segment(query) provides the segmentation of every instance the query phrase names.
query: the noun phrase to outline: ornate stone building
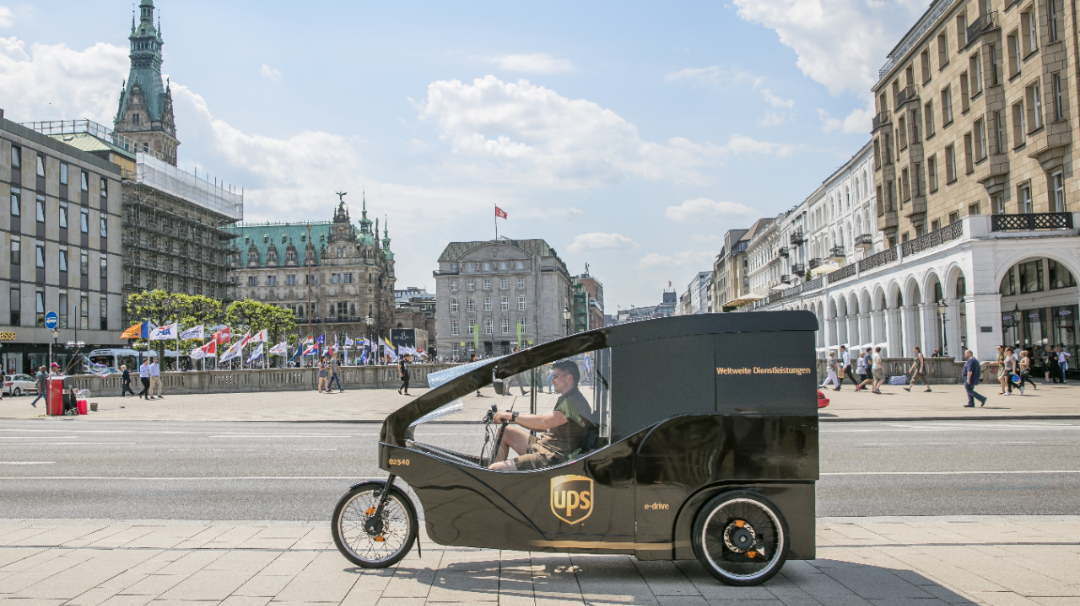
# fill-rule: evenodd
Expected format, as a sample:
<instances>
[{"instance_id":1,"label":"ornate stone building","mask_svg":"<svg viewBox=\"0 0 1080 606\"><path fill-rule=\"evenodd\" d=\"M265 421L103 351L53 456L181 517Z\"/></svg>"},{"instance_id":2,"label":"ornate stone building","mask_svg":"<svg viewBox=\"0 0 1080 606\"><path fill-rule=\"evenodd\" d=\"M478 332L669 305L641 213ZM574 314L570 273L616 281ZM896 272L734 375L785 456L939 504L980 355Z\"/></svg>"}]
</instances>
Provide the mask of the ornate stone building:
<instances>
[{"instance_id":1,"label":"ornate stone building","mask_svg":"<svg viewBox=\"0 0 1080 606\"><path fill-rule=\"evenodd\" d=\"M114 121L114 131L132 142L134 148L125 151L150 153L175 166L177 162L177 148L179 144L176 133L171 92L168 82L163 85L161 71L163 41L161 35L160 19L156 28L153 22L154 10L153 0L142 0L139 7L140 19L137 25L133 16L131 32L129 37L131 68L120 96L118 111Z\"/></svg>"},{"instance_id":2,"label":"ornate stone building","mask_svg":"<svg viewBox=\"0 0 1080 606\"><path fill-rule=\"evenodd\" d=\"M382 241L378 237L378 222L368 220L365 200L359 227L352 225L348 207L341 201L331 221L316 222L241 224L226 229L236 235L229 253L231 295L233 299L252 299L294 310L300 332L306 333L309 320L316 334L362 337L369 333L365 320L370 313L374 321L372 331L376 336L387 337L389 328L396 326L394 298L394 260L387 228Z\"/></svg>"}]
</instances>

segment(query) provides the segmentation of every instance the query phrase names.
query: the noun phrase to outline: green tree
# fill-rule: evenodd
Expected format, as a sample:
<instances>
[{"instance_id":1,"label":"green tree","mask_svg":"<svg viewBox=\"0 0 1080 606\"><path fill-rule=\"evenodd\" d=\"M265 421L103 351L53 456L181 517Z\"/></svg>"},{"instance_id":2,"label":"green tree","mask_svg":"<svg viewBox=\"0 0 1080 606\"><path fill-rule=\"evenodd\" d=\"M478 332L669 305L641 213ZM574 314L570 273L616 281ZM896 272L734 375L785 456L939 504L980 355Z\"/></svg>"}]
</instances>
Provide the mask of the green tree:
<instances>
[{"instance_id":1,"label":"green tree","mask_svg":"<svg viewBox=\"0 0 1080 606\"><path fill-rule=\"evenodd\" d=\"M231 326L235 334L250 332L254 333L265 329L269 331L270 342L277 342L283 334L287 334L296 328L295 316L291 310L249 299L245 299L229 304L225 311L226 322Z\"/></svg>"},{"instance_id":2,"label":"green tree","mask_svg":"<svg viewBox=\"0 0 1080 606\"><path fill-rule=\"evenodd\" d=\"M173 293L159 289L130 295L127 304L127 310L130 316L159 325L180 321L186 310L190 310L190 302L191 296L181 293ZM142 350L141 346L158 351L161 362L165 361L164 354L168 341L159 341L155 344L141 339L133 343L133 347L138 350Z\"/></svg>"}]
</instances>

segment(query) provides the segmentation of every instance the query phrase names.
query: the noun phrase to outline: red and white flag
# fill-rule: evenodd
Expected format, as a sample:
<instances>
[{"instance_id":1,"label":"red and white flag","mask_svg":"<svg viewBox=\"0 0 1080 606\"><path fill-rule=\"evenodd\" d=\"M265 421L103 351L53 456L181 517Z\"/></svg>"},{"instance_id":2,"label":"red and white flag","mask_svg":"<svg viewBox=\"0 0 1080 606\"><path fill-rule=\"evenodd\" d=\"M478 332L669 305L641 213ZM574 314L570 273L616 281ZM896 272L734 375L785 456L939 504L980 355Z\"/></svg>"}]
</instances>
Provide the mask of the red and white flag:
<instances>
[{"instance_id":1,"label":"red and white flag","mask_svg":"<svg viewBox=\"0 0 1080 606\"><path fill-rule=\"evenodd\" d=\"M508 219L507 213L501 209L496 205L495 208L495 212L496 218Z\"/></svg>"},{"instance_id":2,"label":"red and white flag","mask_svg":"<svg viewBox=\"0 0 1080 606\"><path fill-rule=\"evenodd\" d=\"M252 341L252 337L250 331L244 335L239 342L241 348L245 347L248 343Z\"/></svg>"},{"instance_id":3,"label":"red and white flag","mask_svg":"<svg viewBox=\"0 0 1080 606\"><path fill-rule=\"evenodd\" d=\"M254 343L265 342L269 342L268 333L268 329L263 329L251 337L249 341Z\"/></svg>"},{"instance_id":4,"label":"red and white flag","mask_svg":"<svg viewBox=\"0 0 1080 606\"><path fill-rule=\"evenodd\" d=\"M228 343L232 340L231 330L229 327L225 327L225 328L217 332L212 335L213 340L218 344L222 344L223 345Z\"/></svg>"}]
</instances>

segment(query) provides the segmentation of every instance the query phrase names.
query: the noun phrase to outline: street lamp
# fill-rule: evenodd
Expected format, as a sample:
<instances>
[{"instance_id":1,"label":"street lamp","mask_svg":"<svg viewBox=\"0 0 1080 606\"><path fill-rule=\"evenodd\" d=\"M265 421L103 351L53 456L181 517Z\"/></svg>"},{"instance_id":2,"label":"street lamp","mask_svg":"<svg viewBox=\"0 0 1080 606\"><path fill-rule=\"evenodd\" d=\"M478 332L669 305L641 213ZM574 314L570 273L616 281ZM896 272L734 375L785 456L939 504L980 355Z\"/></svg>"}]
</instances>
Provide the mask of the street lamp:
<instances>
[{"instance_id":1,"label":"street lamp","mask_svg":"<svg viewBox=\"0 0 1080 606\"><path fill-rule=\"evenodd\" d=\"M948 310L948 306L944 299L941 299L938 304L938 310L941 317L941 331L942 353L943 356L947 355L946 321L947 323L946 315Z\"/></svg>"},{"instance_id":2,"label":"street lamp","mask_svg":"<svg viewBox=\"0 0 1080 606\"><path fill-rule=\"evenodd\" d=\"M373 327L375 320L369 308L369 313L365 319L365 323L367 327L367 332L368 342L372 349L372 358L369 362L369 364L373 364L373 359L375 355L375 350L371 335Z\"/></svg>"},{"instance_id":3,"label":"street lamp","mask_svg":"<svg viewBox=\"0 0 1080 606\"><path fill-rule=\"evenodd\" d=\"M1021 311L1019 308L1018 304L1014 304L1013 320L1013 324L1015 331L1014 340L1015 338L1015 344L1019 347L1021 340L1020 330L1021 326Z\"/></svg>"},{"instance_id":4,"label":"street lamp","mask_svg":"<svg viewBox=\"0 0 1080 606\"><path fill-rule=\"evenodd\" d=\"M563 317L565 321L566 327L566 335L568 336L570 333L570 320L571 314L568 306L564 306Z\"/></svg>"}]
</instances>

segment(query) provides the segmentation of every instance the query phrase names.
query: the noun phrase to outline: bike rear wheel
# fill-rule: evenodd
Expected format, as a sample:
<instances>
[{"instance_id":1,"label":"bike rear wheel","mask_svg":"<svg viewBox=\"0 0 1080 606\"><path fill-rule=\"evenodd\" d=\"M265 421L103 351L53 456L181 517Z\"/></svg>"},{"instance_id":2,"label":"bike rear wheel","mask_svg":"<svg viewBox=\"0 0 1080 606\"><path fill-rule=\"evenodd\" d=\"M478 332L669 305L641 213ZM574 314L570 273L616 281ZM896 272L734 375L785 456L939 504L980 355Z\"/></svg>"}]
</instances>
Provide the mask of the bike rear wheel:
<instances>
[{"instance_id":1,"label":"bike rear wheel","mask_svg":"<svg viewBox=\"0 0 1080 606\"><path fill-rule=\"evenodd\" d=\"M713 497L698 513L693 527L692 544L697 558L712 575L725 584L740 586L756 585L765 582L778 572L786 560L790 542L787 524L780 510L763 496L747 491L733 491Z\"/></svg>"},{"instance_id":2,"label":"bike rear wheel","mask_svg":"<svg viewBox=\"0 0 1080 606\"><path fill-rule=\"evenodd\" d=\"M337 548L349 561L363 568L384 568L394 565L406 556L417 537L418 523L414 508L406 495L396 488L392 487L379 518L373 518L386 484L373 482L355 486L339 500L332 517L332 534Z\"/></svg>"}]
</instances>

